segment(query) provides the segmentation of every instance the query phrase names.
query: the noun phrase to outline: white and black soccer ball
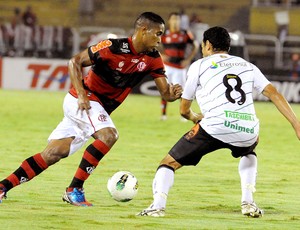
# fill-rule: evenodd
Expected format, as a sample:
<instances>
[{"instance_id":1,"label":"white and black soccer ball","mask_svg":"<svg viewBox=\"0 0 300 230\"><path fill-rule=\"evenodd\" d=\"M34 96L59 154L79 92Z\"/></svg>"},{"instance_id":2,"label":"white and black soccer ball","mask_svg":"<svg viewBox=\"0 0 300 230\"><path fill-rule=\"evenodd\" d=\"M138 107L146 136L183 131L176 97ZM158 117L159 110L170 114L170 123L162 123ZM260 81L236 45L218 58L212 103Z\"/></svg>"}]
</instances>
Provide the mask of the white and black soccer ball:
<instances>
[{"instance_id":1,"label":"white and black soccer ball","mask_svg":"<svg viewBox=\"0 0 300 230\"><path fill-rule=\"evenodd\" d=\"M112 198L117 201L122 202L127 202L133 199L136 195L138 191L138 181L136 177L130 172L126 171L120 171L116 173L115 173L112 177L108 179L107 186L107 188Z\"/></svg>"}]
</instances>

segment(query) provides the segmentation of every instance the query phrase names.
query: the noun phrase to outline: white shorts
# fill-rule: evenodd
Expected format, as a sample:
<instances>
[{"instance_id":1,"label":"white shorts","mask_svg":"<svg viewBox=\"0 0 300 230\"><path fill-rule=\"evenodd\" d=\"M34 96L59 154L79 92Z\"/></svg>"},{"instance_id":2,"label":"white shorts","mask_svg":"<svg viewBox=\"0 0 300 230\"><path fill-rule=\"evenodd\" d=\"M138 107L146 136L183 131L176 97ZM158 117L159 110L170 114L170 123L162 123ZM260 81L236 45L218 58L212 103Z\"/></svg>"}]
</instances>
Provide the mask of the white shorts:
<instances>
[{"instance_id":1,"label":"white shorts","mask_svg":"<svg viewBox=\"0 0 300 230\"><path fill-rule=\"evenodd\" d=\"M187 70L185 68L183 69L176 68L171 66L165 65L165 73L167 77L169 83L176 84L180 84L183 88L185 85L186 80L187 76Z\"/></svg>"},{"instance_id":2,"label":"white shorts","mask_svg":"<svg viewBox=\"0 0 300 230\"><path fill-rule=\"evenodd\" d=\"M92 134L99 130L103 128L109 127L116 128L111 118L101 105L100 103L94 101L90 101L91 108L89 111L89 117L86 112L81 113L79 110L77 114L78 105L77 99L68 93L65 97L63 103L64 117L62 121L58 125L49 136L48 141L55 139L61 139L71 137L75 137L71 144L69 156L78 150L90 139Z\"/></svg>"}]
</instances>

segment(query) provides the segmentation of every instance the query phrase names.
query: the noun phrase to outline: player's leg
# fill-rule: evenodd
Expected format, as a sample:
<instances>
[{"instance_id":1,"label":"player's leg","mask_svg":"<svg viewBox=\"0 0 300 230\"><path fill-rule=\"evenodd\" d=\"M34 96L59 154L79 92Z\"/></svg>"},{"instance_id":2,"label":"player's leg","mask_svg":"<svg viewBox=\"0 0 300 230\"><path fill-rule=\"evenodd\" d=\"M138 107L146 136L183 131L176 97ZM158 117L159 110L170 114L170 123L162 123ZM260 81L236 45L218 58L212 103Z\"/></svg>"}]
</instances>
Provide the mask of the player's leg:
<instances>
[{"instance_id":1,"label":"player's leg","mask_svg":"<svg viewBox=\"0 0 300 230\"><path fill-rule=\"evenodd\" d=\"M5 196L8 191L17 186L32 179L41 173L45 170L51 165L55 164L57 162L61 159L68 156L70 147L70 143L72 142L73 138L67 138L60 140L54 140L49 142L45 150L30 157L24 160L18 168L6 178L0 182L0 203Z\"/></svg>"},{"instance_id":2,"label":"player's leg","mask_svg":"<svg viewBox=\"0 0 300 230\"><path fill-rule=\"evenodd\" d=\"M165 209L167 200L167 198L169 191L173 185L174 181L175 171L183 166L175 160L172 156L168 154L160 163L160 165L157 170L154 178L152 186L153 194L153 202L151 206L151 208L156 209Z\"/></svg>"},{"instance_id":3,"label":"player's leg","mask_svg":"<svg viewBox=\"0 0 300 230\"><path fill-rule=\"evenodd\" d=\"M167 110L167 101L162 98L161 99L161 120L166 120L167 118L167 112L166 114Z\"/></svg>"},{"instance_id":4,"label":"player's leg","mask_svg":"<svg viewBox=\"0 0 300 230\"><path fill-rule=\"evenodd\" d=\"M190 165L197 165L203 156L206 154L222 147L222 143L213 138L209 135L197 124L178 141L173 147L170 151L168 155L161 161L154 178L152 186L153 192L153 201L151 205L147 208L141 212L136 215L143 216L153 216L155 217L164 216L167 200L168 193L172 186L174 182L175 171L183 166Z\"/></svg>"},{"instance_id":5,"label":"player's leg","mask_svg":"<svg viewBox=\"0 0 300 230\"><path fill-rule=\"evenodd\" d=\"M257 158L256 156L252 154L248 154L248 155L241 157L238 168L241 182L241 186L242 194L241 201L244 202L244 201L250 203L254 202L253 198L253 194L255 191L256 180L257 170Z\"/></svg>"},{"instance_id":6,"label":"player's leg","mask_svg":"<svg viewBox=\"0 0 300 230\"><path fill-rule=\"evenodd\" d=\"M111 148L118 139L118 134L116 129L110 127L108 128L104 128L96 132L93 136L95 138L94 142L89 145L85 150L83 154L82 159L74 176L71 182L63 196L62 199L67 202L73 205L80 206L92 206L92 204L85 199L84 195L83 184L89 177L96 168L101 160Z\"/></svg>"},{"instance_id":7,"label":"player's leg","mask_svg":"<svg viewBox=\"0 0 300 230\"><path fill-rule=\"evenodd\" d=\"M165 215L165 211L167 200L167 198L169 191L173 185L174 181L174 176L175 170L179 169L182 165L176 161L173 157L168 154L167 155L161 162L160 165L157 170L152 184L153 196L153 201L151 205L150 206L139 213L136 215L143 216L147 216L160 217Z\"/></svg>"},{"instance_id":8,"label":"player's leg","mask_svg":"<svg viewBox=\"0 0 300 230\"><path fill-rule=\"evenodd\" d=\"M81 135L77 136L75 140L87 140L91 135L95 140L85 150L82 157L81 161L70 184L63 195L62 199L67 202L73 205L80 206L91 206L92 204L85 199L83 187L84 182L88 179L90 175L96 168L100 161L107 153L118 139L118 133L112 120L109 115L104 109L98 102L90 101L92 107L89 111L89 115L85 114L82 116L78 116L78 114L67 114L71 119L77 122L80 129L76 131ZM81 145L77 147L71 148L71 153L79 149Z\"/></svg>"},{"instance_id":9,"label":"player's leg","mask_svg":"<svg viewBox=\"0 0 300 230\"><path fill-rule=\"evenodd\" d=\"M249 154L241 157L238 168L241 182L241 192L242 190L241 202L242 214L253 217L259 217L263 215L263 210L259 209L255 203L253 198L253 194L255 191L257 171L257 158L255 154Z\"/></svg>"}]
</instances>

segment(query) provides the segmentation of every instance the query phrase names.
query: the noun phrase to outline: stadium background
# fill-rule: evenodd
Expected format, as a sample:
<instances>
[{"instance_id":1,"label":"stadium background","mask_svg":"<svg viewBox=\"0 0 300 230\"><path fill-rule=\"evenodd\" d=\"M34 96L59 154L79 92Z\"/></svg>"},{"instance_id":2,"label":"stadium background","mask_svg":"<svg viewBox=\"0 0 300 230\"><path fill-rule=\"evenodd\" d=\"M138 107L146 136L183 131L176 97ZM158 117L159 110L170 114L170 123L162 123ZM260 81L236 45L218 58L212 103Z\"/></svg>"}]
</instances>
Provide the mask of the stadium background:
<instances>
[{"instance_id":1,"label":"stadium background","mask_svg":"<svg viewBox=\"0 0 300 230\"><path fill-rule=\"evenodd\" d=\"M300 53L300 6L297 0L278 1L270 0L242 0L238 1L232 0L225 1L221 0L210 1L206 0L182 0L174 2L173 0L94 0L94 14L83 14L80 0L32 0L28 1L20 0L14 0L8 1L0 0L0 23L1 27L0 40L0 87L7 89L34 89L67 90L69 86L69 81L66 68L66 61L74 54L85 48L92 36L98 35L97 39L102 39L112 33L121 36L127 36L131 34L134 20L142 11L152 11L158 13L166 20L170 12L183 8L186 14L190 16L194 13L201 18L202 24L212 26L218 25L226 27L231 33L233 39L231 52L241 56L257 65L291 102L300 102L299 93L300 89L299 78L291 78L292 63L291 56ZM22 40L14 48L13 54L9 52L8 42L6 36L6 26L10 23L15 7L19 7L23 11L30 4L38 20L37 28L35 35L33 45ZM148 78L147 84L137 88L135 92L156 95L157 93ZM280 37L281 22L288 16L288 24L284 27L287 33L284 37ZM202 31L201 26L193 32L201 37Z\"/></svg>"}]
</instances>

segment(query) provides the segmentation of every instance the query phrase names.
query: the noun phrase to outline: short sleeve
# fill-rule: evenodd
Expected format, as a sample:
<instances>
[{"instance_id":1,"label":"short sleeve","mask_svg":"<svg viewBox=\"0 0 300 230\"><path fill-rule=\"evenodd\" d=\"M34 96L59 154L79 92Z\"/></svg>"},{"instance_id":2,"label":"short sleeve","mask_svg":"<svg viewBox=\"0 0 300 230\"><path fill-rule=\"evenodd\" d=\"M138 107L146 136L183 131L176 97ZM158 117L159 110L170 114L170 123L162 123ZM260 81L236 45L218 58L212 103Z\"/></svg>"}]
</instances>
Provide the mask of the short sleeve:
<instances>
[{"instance_id":1,"label":"short sleeve","mask_svg":"<svg viewBox=\"0 0 300 230\"><path fill-rule=\"evenodd\" d=\"M267 85L271 83L270 82L265 76L256 66L252 64L253 68L254 80L254 86L255 90L259 93L263 93L262 92Z\"/></svg>"},{"instance_id":2,"label":"short sleeve","mask_svg":"<svg viewBox=\"0 0 300 230\"><path fill-rule=\"evenodd\" d=\"M196 92L197 88L199 85L199 71L198 62L194 62L189 68L187 74L187 80L183 91L182 98L186 99L187 100L193 100L195 97Z\"/></svg>"}]
</instances>

